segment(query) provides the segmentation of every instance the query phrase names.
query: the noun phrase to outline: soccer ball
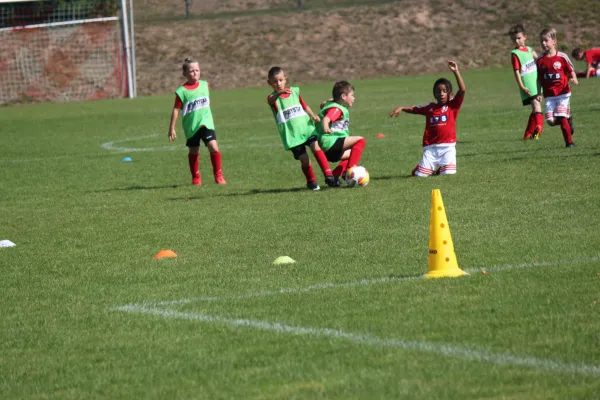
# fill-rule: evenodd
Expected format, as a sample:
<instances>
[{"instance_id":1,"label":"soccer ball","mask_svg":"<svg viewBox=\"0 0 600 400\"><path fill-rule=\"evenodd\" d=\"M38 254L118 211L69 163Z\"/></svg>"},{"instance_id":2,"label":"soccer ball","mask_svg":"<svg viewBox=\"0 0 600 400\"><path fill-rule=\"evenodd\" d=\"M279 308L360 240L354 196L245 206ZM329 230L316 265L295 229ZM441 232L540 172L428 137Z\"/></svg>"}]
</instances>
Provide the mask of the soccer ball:
<instances>
[{"instance_id":1,"label":"soccer ball","mask_svg":"<svg viewBox=\"0 0 600 400\"><path fill-rule=\"evenodd\" d=\"M347 170L346 177L346 182L349 187L357 187L355 186L363 187L368 185L370 179L368 171L362 166L357 165Z\"/></svg>"}]
</instances>

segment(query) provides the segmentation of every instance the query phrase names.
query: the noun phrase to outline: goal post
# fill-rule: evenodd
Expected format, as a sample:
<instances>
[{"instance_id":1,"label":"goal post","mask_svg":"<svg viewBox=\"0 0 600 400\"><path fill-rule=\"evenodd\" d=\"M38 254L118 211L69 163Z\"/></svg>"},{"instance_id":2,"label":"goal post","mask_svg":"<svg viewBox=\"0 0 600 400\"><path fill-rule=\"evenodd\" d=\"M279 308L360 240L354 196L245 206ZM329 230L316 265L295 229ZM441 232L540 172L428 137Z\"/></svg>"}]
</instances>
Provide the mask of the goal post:
<instances>
[{"instance_id":1,"label":"goal post","mask_svg":"<svg viewBox=\"0 0 600 400\"><path fill-rule=\"evenodd\" d=\"M75 101L136 96L133 30L132 0L0 0L0 105L24 102L59 101Z\"/></svg>"}]
</instances>

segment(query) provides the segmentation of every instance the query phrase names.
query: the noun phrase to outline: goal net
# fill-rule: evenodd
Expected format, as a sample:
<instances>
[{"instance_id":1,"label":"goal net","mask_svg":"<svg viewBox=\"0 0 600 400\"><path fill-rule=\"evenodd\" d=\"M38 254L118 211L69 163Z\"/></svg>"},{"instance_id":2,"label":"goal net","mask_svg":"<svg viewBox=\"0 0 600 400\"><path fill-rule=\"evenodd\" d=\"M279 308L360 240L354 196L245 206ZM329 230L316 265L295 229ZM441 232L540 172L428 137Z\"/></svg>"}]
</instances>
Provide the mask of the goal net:
<instances>
[{"instance_id":1,"label":"goal net","mask_svg":"<svg viewBox=\"0 0 600 400\"><path fill-rule=\"evenodd\" d=\"M130 53L125 0L16 0L8 1L0 0L0 104L42 101L73 101L125 97L134 97L134 92Z\"/></svg>"}]
</instances>

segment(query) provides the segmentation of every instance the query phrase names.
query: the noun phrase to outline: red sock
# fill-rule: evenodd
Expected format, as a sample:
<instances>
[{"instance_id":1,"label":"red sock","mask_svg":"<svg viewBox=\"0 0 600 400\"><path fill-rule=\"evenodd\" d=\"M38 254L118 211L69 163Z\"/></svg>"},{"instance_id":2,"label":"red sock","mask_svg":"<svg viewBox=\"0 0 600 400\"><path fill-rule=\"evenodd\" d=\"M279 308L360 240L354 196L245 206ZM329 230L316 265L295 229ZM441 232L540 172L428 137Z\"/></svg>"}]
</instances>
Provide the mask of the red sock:
<instances>
[{"instance_id":1,"label":"red sock","mask_svg":"<svg viewBox=\"0 0 600 400\"><path fill-rule=\"evenodd\" d=\"M572 138L572 134L570 126L567 118L561 116L560 121L561 128L563 135L563 137L565 141L565 143L569 144L573 143Z\"/></svg>"},{"instance_id":2,"label":"red sock","mask_svg":"<svg viewBox=\"0 0 600 400\"><path fill-rule=\"evenodd\" d=\"M316 178L313 171L312 166L310 163L308 166L301 165L302 171L306 178L307 182L308 183L312 183L316 182Z\"/></svg>"},{"instance_id":3,"label":"red sock","mask_svg":"<svg viewBox=\"0 0 600 400\"><path fill-rule=\"evenodd\" d=\"M190 171L193 177L199 174L199 154L196 154L188 153L188 159Z\"/></svg>"},{"instance_id":4,"label":"red sock","mask_svg":"<svg viewBox=\"0 0 600 400\"><path fill-rule=\"evenodd\" d=\"M527 126L525 132L524 138L527 139L532 135L537 124L534 113L531 113L529 117Z\"/></svg>"},{"instance_id":5,"label":"red sock","mask_svg":"<svg viewBox=\"0 0 600 400\"><path fill-rule=\"evenodd\" d=\"M348 162L348 168L358 165L359 162L362 155L363 150L365 146L366 142L362 137L361 139L360 139L356 142L352 148L350 156Z\"/></svg>"},{"instance_id":6,"label":"red sock","mask_svg":"<svg viewBox=\"0 0 600 400\"><path fill-rule=\"evenodd\" d=\"M325 154L322 150L318 150L314 152L314 155L323 173L326 177L332 175L332 172L329 166L329 164Z\"/></svg>"},{"instance_id":7,"label":"red sock","mask_svg":"<svg viewBox=\"0 0 600 400\"><path fill-rule=\"evenodd\" d=\"M210 155L211 161L213 168L213 173L215 177L223 175L222 174L221 155L219 151L215 152L211 152Z\"/></svg>"},{"instance_id":8,"label":"red sock","mask_svg":"<svg viewBox=\"0 0 600 400\"><path fill-rule=\"evenodd\" d=\"M339 177L343 175L343 174L346 170L348 164L348 160L342 160L338 165L333 171L333 176Z\"/></svg>"},{"instance_id":9,"label":"red sock","mask_svg":"<svg viewBox=\"0 0 600 400\"><path fill-rule=\"evenodd\" d=\"M542 113L540 112L536 112L535 114L534 112L535 125L540 127L539 128L538 137L540 136L543 130L544 124L544 118Z\"/></svg>"}]
</instances>

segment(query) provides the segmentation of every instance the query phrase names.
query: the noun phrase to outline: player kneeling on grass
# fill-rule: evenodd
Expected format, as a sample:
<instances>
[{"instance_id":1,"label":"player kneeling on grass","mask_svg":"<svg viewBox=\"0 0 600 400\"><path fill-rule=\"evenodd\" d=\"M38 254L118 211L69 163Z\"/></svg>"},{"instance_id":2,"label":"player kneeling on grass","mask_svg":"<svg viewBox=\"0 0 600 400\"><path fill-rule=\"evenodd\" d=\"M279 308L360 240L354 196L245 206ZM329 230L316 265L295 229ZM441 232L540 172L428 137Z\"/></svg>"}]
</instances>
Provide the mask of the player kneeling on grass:
<instances>
[{"instance_id":1,"label":"player kneeling on grass","mask_svg":"<svg viewBox=\"0 0 600 400\"><path fill-rule=\"evenodd\" d=\"M436 101L423 106L399 106L390 113L389 117L399 116L402 111L411 114L418 114L426 116L426 124L423 139L423 155L421 161L412 171L413 176L427 177L433 174L447 175L456 173L456 120L466 92L466 87L458 69L457 63L453 61L448 61L448 67L454 74L460 89L453 98L452 83L445 78L438 79L433 85L433 94Z\"/></svg>"},{"instance_id":2,"label":"player kneeling on grass","mask_svg":"<svg viewBox=\"0 0 600 400\"><path fill-rule=\"evenodd\" d=\"M188 159L193 185L201 185L201 176L199 170L199 159L200 139L204 142L209 151L216 184L227 184L222 175L221 156L217 143L212 114L210 109L209 86L206 81L200 80L200 69L198 61L187 58L182 65L183 76L188 80L176 90L176 96L171 118L168 136L170 142L176 139L175 125L180 111L182 112L182 124L187 141L185 145L189 148Z\"/></svg>"},{"instance_id":3,"label":"player kneeling on grass","mask_svg":"<svg viewBox=\"0 0 600 400\"><path fill-rule=\"evenodd\" d=\"M325 154L330 162L339 162L338 166L334 169L333 174L335 178L336 186L340 186L340 177L345 179L345 172L359 163L366 141L362 136L349 136L349 121L350 123L349 110L355 102L354 88L348 81L339 81L334 84L332 92L332 98L322 103L320 114L321 123L316 126L319 133L319 143L325 152Z\"/></svg>"},{"instance_id":4,"label":"player kneeling on grass","mask_svg":"<svg viewBox=\"0 0 600 400\"><path fill-rule=\"evenodd\" d=\"M312 110L304 101L300 95L300 87L287 87L287 79L282 68L275 66L268 71L268 82L274 91L269 95L267 100L275 119L285 150L290 150L296 160L300 160L303 173L306 178L308 188L315 191L320 189L315 177L310 160L306 151L306 146L310 147L325 177L325 181L330 187L335 184L333 176L325 155L319 146L317 134L314 123L320 121L319 117L314 114Z\"/></svg>"}]
</instances>

